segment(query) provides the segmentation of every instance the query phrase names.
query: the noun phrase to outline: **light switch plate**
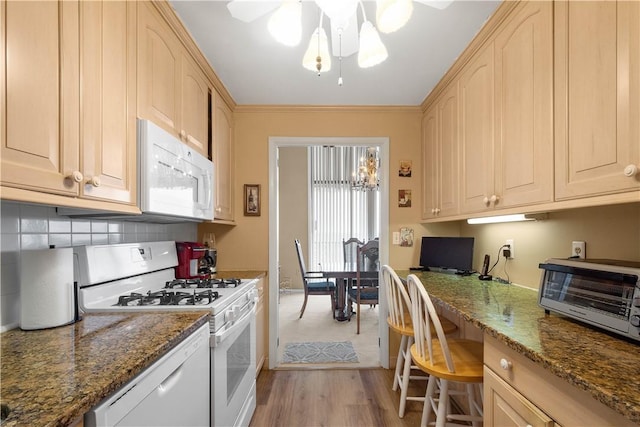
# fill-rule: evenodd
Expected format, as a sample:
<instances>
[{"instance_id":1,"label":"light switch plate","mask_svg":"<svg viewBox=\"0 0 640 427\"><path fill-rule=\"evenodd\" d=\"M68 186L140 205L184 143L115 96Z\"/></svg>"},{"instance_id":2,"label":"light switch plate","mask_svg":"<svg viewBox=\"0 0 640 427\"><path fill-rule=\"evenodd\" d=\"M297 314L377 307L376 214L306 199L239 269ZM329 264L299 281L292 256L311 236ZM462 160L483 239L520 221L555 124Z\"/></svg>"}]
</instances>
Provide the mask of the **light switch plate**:
<instances>
[{"instance_id":1,"label":"light switch plate","mask_svg":"<svg viewBox=\"0 0 640 427\"><path fill-rule=\"evenodd\" d=\"M400 233L398 232L393 232L392 235L392 244L397 245L401 244L400 243Z\"/></svg>"}]
</instances>

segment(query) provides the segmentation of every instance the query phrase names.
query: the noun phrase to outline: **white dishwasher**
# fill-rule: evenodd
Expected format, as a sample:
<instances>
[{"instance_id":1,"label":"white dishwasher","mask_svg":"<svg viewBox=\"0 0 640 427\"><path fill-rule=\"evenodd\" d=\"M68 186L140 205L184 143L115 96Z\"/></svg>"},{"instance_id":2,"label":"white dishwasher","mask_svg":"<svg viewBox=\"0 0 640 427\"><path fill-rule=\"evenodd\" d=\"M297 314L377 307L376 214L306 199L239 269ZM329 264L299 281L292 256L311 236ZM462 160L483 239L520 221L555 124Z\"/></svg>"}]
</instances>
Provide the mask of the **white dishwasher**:
<instances>
[{"instance_id":1,"label":"white dishwasher","mask_svg":"<svg viewBox=\"0 0 640 427\"><path fill-rule=\"evenodd\" d=\"M85 415L84 425L88 427L109 426L147 426L151 427L162 426L209 426L209 408L210 402L209 375L209 342L210 332L209 325L205 324L182 342L124 386L117 392L100 403Z\"/></svg>"}]
</instances>

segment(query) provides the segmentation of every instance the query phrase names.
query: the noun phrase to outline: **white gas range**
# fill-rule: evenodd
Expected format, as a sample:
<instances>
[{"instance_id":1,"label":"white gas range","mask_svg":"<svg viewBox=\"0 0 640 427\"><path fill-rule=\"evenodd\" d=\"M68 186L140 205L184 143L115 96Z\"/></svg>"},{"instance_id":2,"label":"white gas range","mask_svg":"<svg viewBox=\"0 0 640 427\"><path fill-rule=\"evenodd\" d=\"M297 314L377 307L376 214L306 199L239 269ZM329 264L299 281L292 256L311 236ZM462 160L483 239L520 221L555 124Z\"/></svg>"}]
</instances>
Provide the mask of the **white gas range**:
<instances>
[{"instance_id":1,"label":"white gas range","mask_svg":"<svg viewBox=\"0 0 640 427\"><path fill-rule=\"evenodd\" d=\"M256 325L255 312L258 292L255 288L255 280L206 278L196 279L175 279L175 267L178 263L175 241L169 241L107 245L83 246L74 248L74 275L79 287L79 310L84 313L159 310L211 310L210 329L210 362L211 426L248 426L255 408Z\"/></svg>"}]
</instances>

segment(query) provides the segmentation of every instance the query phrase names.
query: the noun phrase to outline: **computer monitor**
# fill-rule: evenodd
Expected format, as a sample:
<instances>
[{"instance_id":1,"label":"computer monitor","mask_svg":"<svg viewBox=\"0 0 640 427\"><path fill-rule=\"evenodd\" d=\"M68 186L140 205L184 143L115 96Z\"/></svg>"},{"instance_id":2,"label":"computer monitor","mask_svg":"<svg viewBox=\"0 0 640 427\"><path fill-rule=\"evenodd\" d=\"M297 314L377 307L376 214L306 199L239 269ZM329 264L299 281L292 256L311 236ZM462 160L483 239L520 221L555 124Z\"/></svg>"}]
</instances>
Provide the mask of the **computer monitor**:
<instances>
[{"instance_id":1,"label":"computer monitor","mask_svg":"<svg viewBox=\"0 0 640 427\"><path fill-rule=\"evenodd\" d=\"M437 268L448 270L453 270L463 273L470 273L473 269L473 257L474 237L422 237L420 259L420 264L423 269Z\"/></svg>"}]
</instances>

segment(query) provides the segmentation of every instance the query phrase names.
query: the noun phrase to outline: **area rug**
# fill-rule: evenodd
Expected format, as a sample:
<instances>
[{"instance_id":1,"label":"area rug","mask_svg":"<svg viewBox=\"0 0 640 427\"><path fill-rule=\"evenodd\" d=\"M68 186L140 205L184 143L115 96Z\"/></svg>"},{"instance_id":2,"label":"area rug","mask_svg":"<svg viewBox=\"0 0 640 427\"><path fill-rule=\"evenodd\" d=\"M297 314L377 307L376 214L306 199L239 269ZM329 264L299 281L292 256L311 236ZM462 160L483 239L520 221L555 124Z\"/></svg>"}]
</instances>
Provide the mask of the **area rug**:
<instances>
[{"instance_id":1,"label":"area rug","mask_svg":"<svg viewBox=\"0 0 640 427\"><path fill-rule=\"evenodd\" d=\"M287 343L285 346L282 363L342 363L349 362L358 363L358 358L354 348L350 341L344 341L340 342L311 342Z\"/></svg>"}]
</instances>

